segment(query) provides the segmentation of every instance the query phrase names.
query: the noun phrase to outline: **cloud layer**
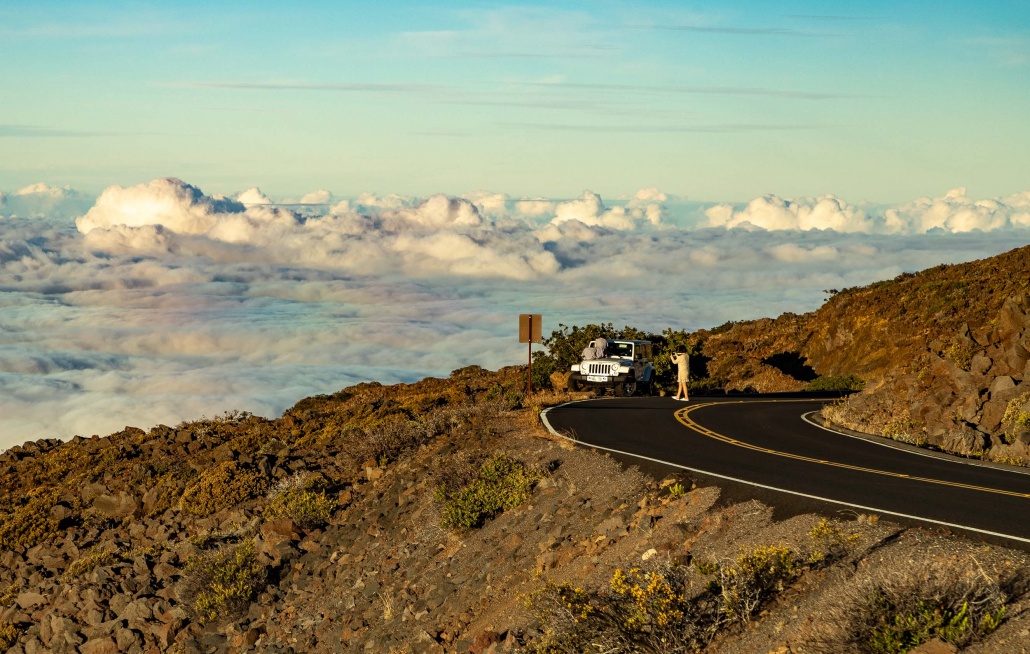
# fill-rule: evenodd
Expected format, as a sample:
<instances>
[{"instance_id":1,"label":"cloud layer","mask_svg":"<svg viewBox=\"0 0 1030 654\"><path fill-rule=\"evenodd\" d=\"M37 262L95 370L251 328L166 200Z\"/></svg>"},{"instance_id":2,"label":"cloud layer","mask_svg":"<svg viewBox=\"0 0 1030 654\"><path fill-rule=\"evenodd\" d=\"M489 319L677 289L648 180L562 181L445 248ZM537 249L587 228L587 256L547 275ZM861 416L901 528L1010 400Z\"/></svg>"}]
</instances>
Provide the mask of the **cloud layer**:
<instances>
[{"instance_id":1,"label":"cloud layer","mask_svg":"<svg viewBox=\"0 0 1030 654\"><path fill-rule=\"evenodd\" d=\"M127 188L112 186L93 201L71 190L36 185L3 195L0 228L0 447L40 437L112 432L130 423L144 427L239 409L274 416L305 395L329 392L360 380L408 381L473 363L494 367L521 362L525 352L513 336L516 313L543 312L547 331L563 324L604 321L650 328L715 326L721 322L816 308L826 289L862 284L933 265L991 255L1028 241L1030 193L977 201L958 191L877 212L833 197L789 200L768 196L742 206L722 205L707 208L707 225L695 226L675 199L651 187L622 200L607 201L589 190L573 199L522 198L492 191L418 198L366 194L342 200L325 191L304 199L326 202L280 206L255 188L230 198L206 194L196 186L170 177ZM26 202L53 212L25 212Z\"/></svg>"}]
</instances>

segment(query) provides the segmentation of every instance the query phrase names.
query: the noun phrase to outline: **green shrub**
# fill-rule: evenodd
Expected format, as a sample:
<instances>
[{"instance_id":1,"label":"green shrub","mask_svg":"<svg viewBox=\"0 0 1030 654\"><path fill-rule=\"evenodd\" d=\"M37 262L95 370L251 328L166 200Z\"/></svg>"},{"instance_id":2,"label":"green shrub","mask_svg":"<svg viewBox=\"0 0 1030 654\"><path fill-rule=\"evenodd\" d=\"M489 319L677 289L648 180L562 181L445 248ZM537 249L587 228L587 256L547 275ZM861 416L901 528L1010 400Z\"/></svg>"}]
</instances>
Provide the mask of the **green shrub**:
<instances>
[{"instance_id":1,"label":"green shrub","mask_svg":"<svg viewBox=\"0 0 1030 654\"><path fill-rule=\"evenodd\" d=\"M686 493L686 489L684 485L679 482L675 482L668 487L668 490L672 498L677 498L682 497Z\"/></svg>"},{"instance_id":2,"label":"green shrub","mask_svg":"<svg viewBox=\"0 0 1030 654\"><path fill-rule=\"evenodd\" d=\"M864 388L865 382L855 375L851 374L841 375L819 377L807 383L804 390L814 392L824 391L841 392L859 391Z\"/></svg>"},{"instance_id":3,"label":"green shrub","mask_svg":"<svg viewBox=\"0 0 1030 654\"><path fill-rule=\"evenodd\" d=\"M761 605L795 578L800 570L800 563L796 554L788 548L781 546L766 546L742 551L738 558L726 564L719 565L710 589L721 597L721 613L730 621L748 622Z\"/></svg>"},{"instance_id":4,"label":"green shrub","mask_svg":"<svg viewBox=\"0 0 1030 654\"><path fill-rule=\"evenodd\" d=\"M542 624L542 635L530 644L530 650L539 654L577 654L581 652L645 652L655 654L667 652L703 651L718 630L719 618L714 598L709 594L691 598L686 595L687 578L685 569L679 566L662 566L649 571L616 569L606 591L589 591L568 583L548 583L529 598L529 604Z\"/></svg>"},{"instance_id":5,"label":"green shrub","mask_svg":"<svg viewBox=\"0 0 1030 654\"><path fill-rule=\"evenodd\" d=\"M1022 582L1015 573L1001 579L989 576L973 556L944 558L936 554L906 554L869 570L864 577L843 586L825 607L822 619L805 638L805 651L833 654L843 651L852 651L864 654L900 654L933 639L940 639L962 649L997 629L1005 617L1008 588L1019 592Z\"/></svg>"},{"instance_id":6,"label":"green shrub","mask_svg":"<svg viewBox=\"0 0 1030 654\"><path fill-rule=\"evenodd\" d=\"M201 516L207 516L229 507L236 505L264 493L267 487L267 481L260 472L243 468L234 461L228 461L216 465L202 472L194 482L186 487L180 499L180 506L183 511Z\"/></svg>"},{"instance_id":7,"label":"green shrub","mask_svg":"<svg viewBox=\"0 0 1030 654\"><path fill-rule=\"evenodd\" d=\"M264 511L264 516L271 519L288 518L300 527L307 528L319 527L327 523L338 506L337 500L327 494L329 483L322 476L313 475L309 476L292 477L284 484L274 490L269 502Z\"/></svg>"},{"instance_id":8,"label":"green shrub","mask_svg":"<svg viewBox=\"0 0 1030 654\"><path fill-rule=\"evenodd\" d=\"M51 516L51 512L57 501L57 492L50 489L33 489L27 493L23 501L12 509L0 514L0 549L8 550L20 547L28 548L57 535L59 521Z\"/></svg>"},{"instance_id":9,"label":"green shrub","mask_svg":"<svg viewBox=\"0 0 1030 654\"><path fill-rule=\"evenodd\" d=\"M193 616L203 623L233 620L244 612L265 583L267 571L258 563L253 541L248 540L240 544L211 552L188 560L179 591L179 596Z\"/></svg>"},{"instance_id":10,"label":"green shrub","mask_svg":"<svg viewBox=\"0 0 1030 654\"><path fill-rule=\"evenodd\" d=\"M956 339L949 344L942 352L943 357L950 361L958 368L968 371L971 365L972 360L979 349L975 343L968 339Z\"/></svg>"},{"instance_id":11,"label":"green shrub","mask_svg":"<svg viewBox=\"0 0 1030 654\"><path fill-rule=\"evenodd\" d=\"M616 569L606 591L591 591L566 583L549 583L530 597L529 604L542 624L542 636L531 644L531 650L541 654L569 654L587 651L634 652L681 652L704 651L721 629L734 622L747 622L761 606L798 574L801 565L795 553L784 547L772 546L742 551L738 558L722 563L701 563L696 567L701 574L715 577L706 585L691 582L687 566L660 564L647 571ZM687 592L692 588L703 588L693 596Z\"/></svg>"},{"instance_id":12,"label":"green shrub","mask_svg":"<svg viewBox=\"0 0 1030 654\"><path fill-rule=\"evenodd\" d=\"M515 508L527 501L531 490L540 478L539 474L528 469L523 462L503 455L497 455L485 463L479 470L477 477L461 489L450 493L443 485L436 490L437 499L444 502L442 524L445 528L467 530L481 526L489 518L503 511Z\"/></svg>"},{"instance_id":13,"label":"green shrub","mask_svg":"<svg viewBox=\"0 0 1030 654\"><path fill-rule=\"evenodd\" d=\"M823 517L807 535L812 544L812 550L809 556L810 563L819 563L830 562L840 558L848 553L861 537L858 533L846 533L840 525Z\"/></svg>"},{"instance_id":14,"label":"green shrub","mask_svg":"<svg viewBox=\"0 0 1030 654\"><path fill-rule=\"evenodd\" d=\"M95 547L69 565L64 574L65 580L84 575L97 567L113 565L120 558L114 553L106 549L99 547Z\"/></svg>"},{"instance_id":15,"label":"green shrub","mask_svg":"<svg viewBox=\"0 0 1030 654\"><path fill-rule=\"evenodd\" d=\"M1009 401L1002 419L1002 426L1009 442L1012 442L1018 431L1025 429L1030 428L1030 413L1023 411L1023 407L1030 401L1030 392L1027 392Z\"/></svg>"},{"instance_id":16,"label":"green shrub","mask_svg":"<svg viewBox=\"0 0 1030 654\"><path fill-rule=\"evenodd\" d=\"M14 646L21 635L21 630L14 625L4 621L0 621L0 651L6 651Z\"/></svg>"},{"instance_id":17,"label":"green shrub","mask_svg":"<svg viewBox=\"0 0 1030 654\"><path fill-rule=\"evenodd\" d=\"M920 422L905 418L900 418L889 422L882 430L881 435L887 438L919 446L924 446L927 442L925 437L922 433L922 426Z\"/></svg>"},{"instance_id":18,"label":"green shrub","mask_svg":"<svg viewBox=\"0 0 1030 654\"><path fill-rule=\"evenodd\" d=\"M888 654L902 654L934 638L953 643L968 642L974 634L975 626L968 601L958 606L947 606L935 601L920 601L913 607L901 610L892 601L878 593L870 599L879 623L872 630L868 648L873 652ZM1003 605L993 613L981 615L980 624L983 633L988 633L998 627L1006 611Z\"/></svg>"}]
</instances>

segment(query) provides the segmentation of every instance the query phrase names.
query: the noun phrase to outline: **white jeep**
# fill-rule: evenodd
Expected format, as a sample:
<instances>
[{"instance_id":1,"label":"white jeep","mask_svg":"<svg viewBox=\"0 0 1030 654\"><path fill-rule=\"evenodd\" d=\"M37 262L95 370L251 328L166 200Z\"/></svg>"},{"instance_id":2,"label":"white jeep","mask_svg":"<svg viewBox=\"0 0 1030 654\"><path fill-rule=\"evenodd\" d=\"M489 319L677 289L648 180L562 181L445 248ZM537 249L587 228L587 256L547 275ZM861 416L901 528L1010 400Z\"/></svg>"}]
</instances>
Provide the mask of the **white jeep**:
<instances>
[{"instance_id":1,"label":"white jeep","mask_svg":"<svg viewBox=\"0 0 1030 654\"><path fill-rule=\"evenodd\" d=\"M601 392L609 388L613 389L616 395L625 397L641 394L649 394L653 389L655 374L652 355L652 342L645 340L618 340L610 340L602 352L598 352L593 343L583 353L594 358L584 358L580 363L572 365L568 384L570 390L576 391L594 388Z\"/></svg>"}]
</instances>

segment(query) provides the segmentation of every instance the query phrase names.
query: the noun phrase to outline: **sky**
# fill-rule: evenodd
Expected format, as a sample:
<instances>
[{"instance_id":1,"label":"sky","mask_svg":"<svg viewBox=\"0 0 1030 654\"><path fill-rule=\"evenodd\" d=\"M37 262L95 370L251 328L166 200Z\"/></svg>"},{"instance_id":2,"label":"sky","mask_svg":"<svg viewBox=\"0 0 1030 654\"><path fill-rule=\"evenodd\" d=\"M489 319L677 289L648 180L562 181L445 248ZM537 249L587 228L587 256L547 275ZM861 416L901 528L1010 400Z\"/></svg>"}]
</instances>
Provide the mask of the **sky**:
<instances>
[{"instance_id":1,"label":"sky","mask_svg":"<svg viewBox=\"0 0 1030 654\"><path fill-rule=\"evenodd\" d=\"M492 190L518 194L573 198L586 188L612 198L656 185L668 194L704 201L744 201L767 192L793 196L831 193L874 202L901 202L962 186L978 197L1005 195L1025 189L1030 138L1030 4L1023 2L596 2L499 3L423 2L54 2L0 4L0 188L14 189L40 181L97 192L114 183L129 185L171 175L204 183L208 192L229 193L256 185L280 197L325 187L343 196L369 191L415 195Z\"/></svg>"},{"instance_id":2,"label":"sky","mask_svg":"<svg viewBox=\"0 0 1030 654\"><path fill-rule=\"evenodd\" d=\"M30 439L111 433L129 424L145 428L241 410L273 418L302 398L364 381L408 382L473 364L494 368L523 362L526 350L516 342L518 313L542 313L545 333L564 325L609 322L654 330L706 328L725 322L815 310L833 289L862 285L910 271L989 256L1030 243L1030 5L1023 3L738 3L590 2L499 4L189 2L97 3L0 3L0 335L0 449Z\"/></svg>"}]
</instances>

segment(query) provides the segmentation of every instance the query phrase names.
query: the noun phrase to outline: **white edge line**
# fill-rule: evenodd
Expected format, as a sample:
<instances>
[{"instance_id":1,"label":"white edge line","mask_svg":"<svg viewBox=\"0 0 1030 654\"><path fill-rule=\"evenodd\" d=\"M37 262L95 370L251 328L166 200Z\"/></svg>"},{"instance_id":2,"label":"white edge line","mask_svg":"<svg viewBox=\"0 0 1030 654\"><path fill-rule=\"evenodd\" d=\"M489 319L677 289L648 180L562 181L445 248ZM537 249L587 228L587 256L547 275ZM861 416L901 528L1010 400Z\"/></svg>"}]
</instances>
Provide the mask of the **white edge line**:
<instances>
[{"instance_id":1,"label":"white edge line","mask_svg":"<svg viewBox=\"0 0 1030 654\"><path fill-rule=\"evenodd\" d=\"M994 470L1005 473L1024 475L1030 475L1030 471L1021 470L977 460L968 459L943 452L930 452L902 447L897 443L891 442L884 442L874 435L867 437L836 430L817 423L809 418L816 411L811 411L801 415L802 420L815 427L831 433L917 456L921 456L960 465L966 465ZM919 446L910 446L916 448Z\"/></svg>"},{"instance_id":2,"label":"white edge line","mask_svg":"<svg viewBox=\"0 0 1030 654\"><path fill-rule=\"evenodd\" d=\"M560 408L572 404L590 400L577 400L545 409L541 413L541 419L545 426L551 434L579 445L584 445L591 448L620 454L661 464L705 475L769 490L780 492L848 507L925 522L952 528L993 536L1025 543L1030 543L1030 539L952 523L856 504L762 484L690 467L654 458L579 441L568 437L555 430L545 415L551 410Z\"/></svg>"}]
</instances>

